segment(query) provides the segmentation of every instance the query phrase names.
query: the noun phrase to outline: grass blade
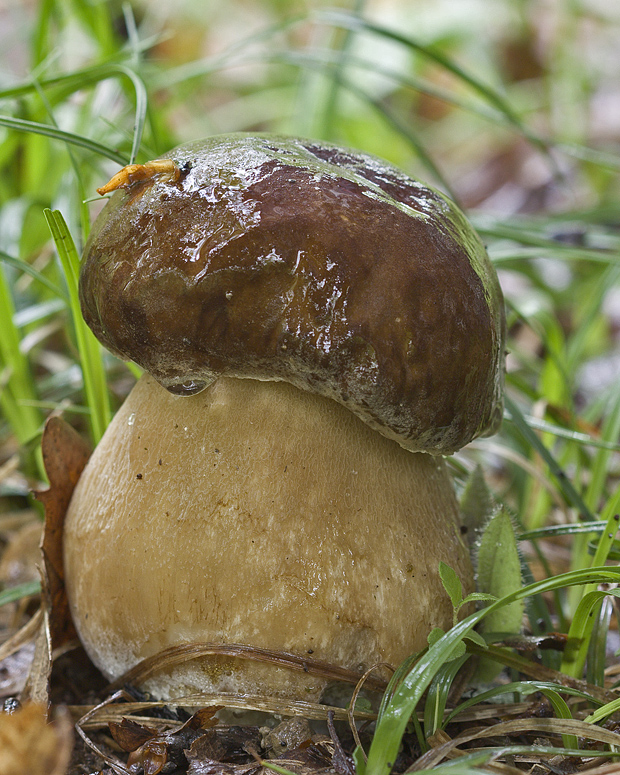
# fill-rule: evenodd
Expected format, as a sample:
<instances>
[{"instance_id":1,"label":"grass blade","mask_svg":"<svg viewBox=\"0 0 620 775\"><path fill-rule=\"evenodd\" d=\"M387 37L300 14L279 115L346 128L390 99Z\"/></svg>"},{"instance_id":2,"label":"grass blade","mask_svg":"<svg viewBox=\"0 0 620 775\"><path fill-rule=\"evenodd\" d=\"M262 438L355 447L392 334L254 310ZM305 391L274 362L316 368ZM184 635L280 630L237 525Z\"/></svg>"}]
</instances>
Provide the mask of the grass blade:
<instances>
[{"instance_id":1,"label":"grass blade","mask_svg":"<svg viewBox=\"0 0 620 775\"><path fill-rule=\"evenodd\" d=\"M462 702L449 713L443 723L443 728L457 718L459 714L474 706L505 695L517 693L526 696L535 692L553 692L557 694L559 686L549 682L530 680L513 682L495 687ZM561 690L563 694L578 697L592 703L601 704L601 701L578 689L563 686ZM570 716L563 716L570 719Z\"/></svg>"},{"instance_id":2,"label":"grass blade","mask_svg":"<svg viewBox=\"0 0 620 775\"><path fill-rule=\"evenodd\" d=\"M609 440L600 439L578 431L567 429L550 422L528 415L524 415L524 419L531 428L537 430L586 446L593 447L599 449L620 452L620 443ZM617 438L620 434L620 423L618 426L618 433L614 436L613 431L608 434L603 431L603 436L610 439Z\"/></svg>"},{"instance_id":3,"label":"grass blade","mask_svg":"<svg viewBox=\"0 0 620 775\"><path fill-rule=\"evenodd\" d=\"M42 424L42 417L39 411L31 402L35 402L38 397L35 390L29 362L20 349L20 336L15 323L15 309L9 285L2 267L0 265L0 329L3 333L0 337L0 406L5 419L9 422L15 436L21 445L27 446L39 432ZM35 453L35 465L40 476L44 476L41 456Z\"/></svg>"},{"instance_id":4,"label":"grass blade","mask_svg":"<svg viewBox=\"0 0 620 775\"><path fill-rule=\"evenodd\" d=\"M618 444L613 442L620 437L620 387L615 388L616 395L610 410L603 423L601 431L602 441L608 444L604 447L600 448L594 458L590 467L591 477L585 496L585 500L592 508L596 508L603 494L609 471L609 463L612 451L617 451Z\"/></svg>"},{"instance_id":5,"label":"grass blade","mask_svg":"<svg viewBox=\"0 0 620 775\"><path fill-rule=\"evenodd\" d=\"M412 38L353 14L345 11L326 10L318 13L318 19L325 23L361 32L368 32L392 41L421 54L455 76L474 90L481 97L505 116L507 121L539 148L548 154L548 143L532 133L523 123L507 101L495 90L470 74L437 49L420 43Z\"/></svg>"},{"instance_id":6,"label":"grass blade","mask_svg":"<svg viewBox=\"0 0 620 775\"><path fill-rule=\"evenodd\" d=\"M33 596L39 594L41 591L41 585L39 581L29 581L7 589L0 591L0 606L20 600L23 598Z\"/></svg>"},{"instance_id":7,"label":"grass blade","mask_svg":"<svg viewBox=\"0 0 620 775\"><path fill-rule=\"evenodd\" d=\"M601 603L607 592L601 592L596 589L596 585L589 584L584 587L582 597L576 609L568 634L568 640L562 661L561 670L568 675L576 678L581 677L586 661L592 633ZM596 551L592 562L592 566L601 566L606 562L620 525L620 516L616 511L620 505L620 486L615 494L609 500L603 512L603 516L607 519L606 528L600 535ZM614 594L615 590L611 590L608 594Z\"/></svg>"},{"instance_id":8,"label":"grass blade","mask_svg":"<svg viewBox=\"0 0 620 775\"><path fill-rule=\"evenodd\" d=\"M0 261L24 273L29 275L34 279L44 285L57 296L68 301L67 297L63 290L56 285L43 274L37 270L25 261L14 257L0 250Z\"/></svg>"},{"instance_id":9,"label":"grass blade","mask_svg":"<svg viewBox=\"0 0 620 775\"><path fill-rule=\"evenodd\" d=\"M364 775L389 775L396 758L400 744L408 722L423 694L430 684L439 668L449 659L455 648L484 617L501 607L521 599L568 586L584 584L620 583L620 568L599 567L577 571L573 571L533 583L508 595L485 608L472 614L457 624L427 651L397 687L384 713L378 721L374 737L369 752Z\"/></svg>"},{"instance_id":10,"label":"grass blade","mask_svg":"<svg viewBox=\"0 0 620 775\"><path fill-rule=\"evenodd\" d=\"M124 166L128 163L127 157L110 148L97 142L76 134L62 130L50 125L12 117L0 114L0 125L16 131L32 133L58 140L86 149L96 154L110 159Z\"/></svg>"},{"instance_id":11,"label":"grass blade","mask_svg":"<svg viewBox=\"0 0 620 775\"><path fill-rule=\"evenodd\" d=\"M458 672L471 655L467 654L445 663L434 677L429 688L424 710L424 734L427 739L436 732L442 725L445 710L452 684Z\"/></svg>"},{"instance_id":12,"label":"grass blade","mask_svg":"<svg viewBox=\"0 0 620 775\"><path fill-rule=\"evenodd\" d=\"M518 407L510 397L505 395L505 404L510 416L510 419L532 448L536 450L547 464L567 502L579 511L582 518L588 521L596 521L596 519L579 494L575 489L566 474L550 452L530 427Z\"/></svg>"},{"instance_id":13,"label":"grass blade","mask_svg":"<svg viewBox=\"0 0 620 775\"><path fill-rule=\"evenodd\" d=\"M134 129L129 164L135 163L141 145L148 108L148 100L146 88L144 82L134 71L127 67L121 65L117 65L110 69L124 75L131 80L135 91L136 103Z\"/></svg>"},{"instance_id":14,"label":"grass blade","mask_svg":"<svg viewBox=\"0 0 620 775\"><path fill-rule=\"evenodd\" d=\"M83 378L84 389L90 413L91 434L94 444L98 443L110 421L110 410L105 371L103 364L101 346L82 318L79 299L78 286L80 260L74 243L61 212L46 209L44 213L53 238L64 270L69 293L71 311Z\"/></svg>"},{"instance_id":15,"label":"grass blade","mask_svg":"<svg viewBox=\"0 0 620 775\"><path fill-rule=\"evenodd\" d=\"M450 197L457 203L459 199L447 179L443 174L414 131L409 123L402 119L382 102L374 98L345 78L338 76L340 84L359 99L374 109L381 118L407 141L422 163Z\"/></svg>"}]
</instances>

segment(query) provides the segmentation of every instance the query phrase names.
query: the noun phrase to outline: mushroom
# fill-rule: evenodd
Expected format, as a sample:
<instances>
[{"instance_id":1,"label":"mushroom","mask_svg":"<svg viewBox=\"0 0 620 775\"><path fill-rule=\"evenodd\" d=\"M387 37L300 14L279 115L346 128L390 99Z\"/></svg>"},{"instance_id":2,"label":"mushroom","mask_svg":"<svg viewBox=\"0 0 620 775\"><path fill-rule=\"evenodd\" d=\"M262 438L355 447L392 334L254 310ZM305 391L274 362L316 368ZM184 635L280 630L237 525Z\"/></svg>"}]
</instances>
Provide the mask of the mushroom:
<instances>
[{"instance_id":1,"label":"mushroom","mask_svg":"<svg viewBox=\"0 0 620 775\"><path fill-rule=\"evenodd\" d=\"M453 612L437 571L441 560L454 568L468 591L473 583L468 549L461 534L458 508L444 458L479 435L495 432L502 413L504 315L501 291L483 245L458 208L439 193L376 158L308 140L270 136L228 135L183 145L158 161L123 169L103 191L117 189L95 223L86 249L80 283L83 314L96 335L114 353L146 369L109 427L78 483L65 522L64 552L67 593L77 631L91 659L111 680L167 646L190 643L239 644L296 654L359 671L377 662L397 663L424 646L430 629L450 626ZM145 687L165 699L198 690L261 693L308 699L319 698L326 682L316 675L219 655L164 668Z\"/></svg>"}]
</instances>

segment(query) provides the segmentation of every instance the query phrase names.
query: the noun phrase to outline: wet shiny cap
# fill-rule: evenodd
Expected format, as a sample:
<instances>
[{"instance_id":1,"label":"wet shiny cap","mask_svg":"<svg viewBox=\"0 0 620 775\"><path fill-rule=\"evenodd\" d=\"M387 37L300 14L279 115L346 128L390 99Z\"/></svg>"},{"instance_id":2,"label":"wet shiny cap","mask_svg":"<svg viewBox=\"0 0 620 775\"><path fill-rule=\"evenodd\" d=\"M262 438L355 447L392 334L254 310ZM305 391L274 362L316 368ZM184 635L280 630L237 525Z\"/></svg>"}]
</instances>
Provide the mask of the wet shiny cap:
<instances>
[{"instance_id":1,"label":"wet shiny cap","mask_svg":"<svg viewBox=\"0 0 620 775\"><path fill-rule=\"evenodd\" d=\"M412 179L377 158L312 141L278 136L241 134L215 137L178 147L161 160L122 169L101 192L115 191L97 220L85 250L80 286L83 316L101 342L120 357L135 361L171 392L191 395L222 375L282 381L338 401L379 432L412 450L449 455L479 435L493 433L501 421L504 362L504 309L498 280L481 241L458 208L440 193Z\"/></svg>"}]
</instances>

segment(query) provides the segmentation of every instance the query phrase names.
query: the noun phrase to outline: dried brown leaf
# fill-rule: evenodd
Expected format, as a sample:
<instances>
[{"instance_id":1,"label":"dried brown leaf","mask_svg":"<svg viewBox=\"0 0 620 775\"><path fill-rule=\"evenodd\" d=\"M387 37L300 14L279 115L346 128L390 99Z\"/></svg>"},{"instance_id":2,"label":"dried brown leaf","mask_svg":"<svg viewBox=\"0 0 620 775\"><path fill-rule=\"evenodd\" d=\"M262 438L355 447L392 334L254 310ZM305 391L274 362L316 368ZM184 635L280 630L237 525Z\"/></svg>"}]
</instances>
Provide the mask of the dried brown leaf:
<instances>
[{"instance_id":1,"label":"dried brown leaf","mask_svg":"<svg viewBox=\"0 0 620 775\"><path fill-rule=\"evenodd\" d=\"M189 766L187 770L187 775L272 775L272 773L256 763L252 764L238 765L227 764L208 759L192 759L188 754Z\"/></svg>"},{"instance_id":2,"label":"dried brown leaf","mask_svg":"<svg viewBox=\"0 0 620 775\"><path fill-rule=\"evenodd\" d=\"M48 612L45 596L41 606L42 616L35 642L34 655L26 683L21 694L21 701L35 703L47 707L49 703L49 693L52 664L52 653Z\"/></svg>"},{"instance_id":3,"label":"dried brown leaf","mask_svg":"<svg viewBox=\"0 0 620 775\"><path fill-rule=\"evenodd\" d=\"M73 744L72 725L67 715L61 713L52 724L47 724L46 707L29 702L13 714L0 713L0 775L64 775L67 771Z\"/></svg>"},{"instance_id":4,"label":"dried brown leaf","mask_svg":"<svg viewBox=\"0 0 620 775\"><path fill-rule=\"evenodd\" d=\"M496 646L512 648L519 652L529 653L538 650L547 650L564 651L568 637L566 633L551 632L541 636L530 636L516 635L494 643Z\"/></svg>"},{"instance_id":5,"label":"dried brown leaf","mask_svg":"<svg viewBox=\"0 0 620 775\"><path fill-rule=\"evenodd\" d=\"M592 766L591 762L587 763L586 767L579 770L581 772L587 772L587 775L617 775L618 771L618 765L617 760L611 763L607 763L597 766Z\"/></svg>"},{"instance_id":6,"label":"dried brown leaf","mask_svg":"<svg viewBox=\"0 0 620 775\"><path fill-rule=\"evenodd\" d=\"M198 693L175 698L172 704L186 708L198 708L219 710L223 707L235 710L256 711L283 716L303 715L307 719L325 721L327 712L333 711L335 720L344 721L348 720L348 709L305 701L291 701L276 697L222 693ZM171 704L170 700L160 701L137 702L133 700L121 706L110 705L100 706L96 710L91 706L74 706L76 717L82 719L81 723L84 729L92 730L106 728L110 721L120 722L124 716L131 716L138 721L156 727L175 725L168 720L144 717L136 718L137 714L163 707ZM500 707L502 715L512 715L523 712L530 706L529 702L516 705L509 704L481 710L477 708L460 713L459 720L476 720L496 717L498 712L495 708ZM355 711L355 718L364 721L376 719L376 714L364 711Z\"/></svg>"},{"instance_id":7,"label":"dried brown leaf","mask_svg":"<svg viewBox=\"0 0 620 775\"><path fill-rule=\"evenodd\" d=\"M195 729L208 729L217 725L218 721L216 717L217 712L221 710L223 706L213 706L199 709L196 713L195 712L181 728L181 730L186 728Z\"/></svg>"},{"instance_id":8,"label":"dried brown leaf","mask_svg":"<svg viewBox=\"0 0 620 775\"><path fill-rule=\"evenodd\" d=\"M213 728L208 730L194 741L190 748L191 755L197 758L207 759L229 764L245 764L249 761L254 763L254 756L261 748L259 728L254 726Z\"/></svg>"},{"instance_id":9,"label":"dried brown leaf","mask_svg":"<svg viewBox=\"0 0 620 775\"><path fill-rule=\"evenodd\" d=\"M129 767L133 769L133 764L139 764L143 771L144 775L158 775L162 771L168 760L168 744L166 740L162 738L155 738L148 741L129 758L128 763Z\"/></svg>"},{"instance_id":10,"label":"dried brown leaf","mask_svg":"<svg viewBox=\"0 0 620 775\"><path fill-rule=\"evenodd\" d=\"M319 743L294 749L279 757L275 762L279 766L301 775L318 775L329 772L340 772L334 760L337 756L332 742L328 740Z\"/></svg>"},{"instance_id":11,"label":"dried brown leaf","mask_svg":"<svg viewBox=\"0 0 620 775\"><path fill-rule=\"evenodd\" d=\"M62 545L64 520L73 491L90 455L90 450L87 444L72 427L59 417L53 416L47 421L42 438L42 451L45 468L50 484L48 490L35 492L35 496L45 507L45 523L42 547L47 585L48 604L52 648L55 649L76 638L76 634L70 615L64 584L63 553Z\"/></svg>"},{"instance_id":12,"label":"dried brown leaf","mask_svg":"<svg viewBox=\"0 0 620 775\"><path fill-rule=\"evenodd\" d=\"M565 674L541 664L529 660L508 650L491 645L484 648L472 642L468 642L468 651L497 661L505 667L509 667L535 680L544 681L555 683L559 686L566 686L578 689L590 695L603 703L610 702L618 697L615 693L602 687L597 686L582 680L573 678Z\"/></svg>"},{"instance_id":13,"label":"dried brown leaf","mask_svg":"<svg viewBox=\"0 0 620 775\"><path fill-rule=\"evenodd\" d=\"M259 731L257 727L213 729L197 738L184 753L189 766L187 771L188 775L273 775L263 768L256 754L252 755L248 753L248 748L252 746L255 751L259 749Z\"/></svg>"},{"instance_id":14,"label":"dried brown leaf","mask_svg":"<svg viewBox=\"0 0 620 775\"><path fill-rule=\"evenodd\" d=\"M120 723L114 722L110 722L109 726L110 732L113 738L123 751L130 752L134 751L151 739L158 735L158 730L140 724L128 718L123 718Z\"/></svg>"},{"instance_id":15,"label":"dried brown leaf","mask_svg":"<svg viewBox=\"0 0 620 775\"><path fill-rule=\"evenodd\" d=\"M423 755L407 771L412 772L431 768L436 765L460 745L476 740L508 735L530 733L559 736L565 734L572 734L585 739L602 743L612 746L620 746L620 735L594 724L572 719L550 718L527 718L501 722L488 727L468 730L448 741L440 744Z\"/></svg>"},{"instance_id":16,"label":"dried brown leaf","mask_svg":"<svg viewBox=\"0 0 620 775\"><path fill-rule=\"evenodd\" d=\"M111 692L126 684L140 685L153 675L189 661L207 656L226 656L275 665L295 671L300 671L325 678L329 680L357 684L362 676L358 673L336 665L286 652L277 651L240 644L192 643L171 646L141 661L109 686ZM366 679L365 685L367 689L383 692L387 686L387 681L370 674Z\"/></svg>"},{"instance_id":17,"label":"dried brown leaf","mask_svg":"<svg viewBox=\"0 0 620 775\"><path fill-rule=\"evenodd\" d=\"M327 721L329 734L334 745L334 750L332 760L332 765L340 775L355 775L355 764L352 758L345 752L336 732L334 724L334 715L329 711Z\"/></svg>"}]
</instances>

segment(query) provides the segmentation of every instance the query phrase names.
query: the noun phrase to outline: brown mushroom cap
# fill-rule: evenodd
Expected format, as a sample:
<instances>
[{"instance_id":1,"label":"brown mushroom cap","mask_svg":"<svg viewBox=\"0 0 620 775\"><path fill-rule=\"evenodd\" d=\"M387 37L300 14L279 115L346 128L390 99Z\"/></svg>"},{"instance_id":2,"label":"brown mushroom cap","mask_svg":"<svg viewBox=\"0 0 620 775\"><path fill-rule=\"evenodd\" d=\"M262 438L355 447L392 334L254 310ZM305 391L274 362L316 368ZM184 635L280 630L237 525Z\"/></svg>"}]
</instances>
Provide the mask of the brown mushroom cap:
<instances>
[{"instance_id":1,"label":"brown mushroom cap","mask_svg":"<svg viewBox=\"0 0 620 775\"><path fill-rule=\"evenodd\" d=\"M141 365L170 391L191 393L213 382L220 375L288 382L306 391L336 399L374 428L408 449L447 455L481 434L494 432L502 416L504 318L501 290L482 244L457 207L439 193L407 177L381 160L315 142L271 136L229 135L181 146L168 155L180 168L176 179L154 175L116 192L96 222L86 252L80 287L84 316L100 340L114 352Z\"/></svg>"},{"instance_id":2,"label":"brown mushroom cap","mask_svg":"<svg viewBox=\"0 0 620 775\"><path fill-rule=\"evenodd\" d=\"M434 627L450 627L453 607L437 573L440 559L454 567L467 593L473 586L468 550L460 536L458 508L443 458L408 451L377 433L337 403L283 383L220 378L197 396L175 397L145 374L119 410L79 480L67 514L64 531L65 576L72 614L82 642L93 660L111 680L117 678L136 663L170 646L190 643L243 644L295 654L360 671L380 661L396 664L426 645L427 633ZM242 660L210 657L162 671L145 685L156 696L171 698L200 690L271 694L302 699L318 698L326 682L311 673L293 672Z\"/></svg>"}]
</instances>

